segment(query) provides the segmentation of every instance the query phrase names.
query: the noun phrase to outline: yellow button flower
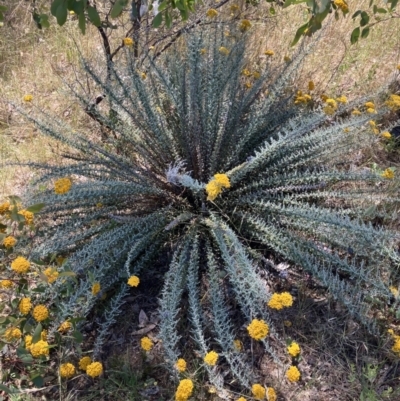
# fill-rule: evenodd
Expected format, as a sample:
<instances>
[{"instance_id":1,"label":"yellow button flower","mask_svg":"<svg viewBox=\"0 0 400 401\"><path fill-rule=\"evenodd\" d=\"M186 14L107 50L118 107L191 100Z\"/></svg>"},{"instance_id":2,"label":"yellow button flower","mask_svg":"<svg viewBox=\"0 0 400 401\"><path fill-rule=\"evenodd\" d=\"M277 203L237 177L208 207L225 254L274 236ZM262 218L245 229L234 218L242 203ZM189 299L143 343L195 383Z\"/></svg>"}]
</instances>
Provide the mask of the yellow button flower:
<instances>
[{"instance_id":1,"label":"yellow button flower","mask_svg":"<svg viewBox=\"0 0 400 401\"><path fill-rule=\"evenodd\" d=\"M57 180L56 180L54 184L54 190L56 194L64 194L70 191L72 185L72 181L68 178L61 178Z\"/></svg>"},{"instance_id":2,"label":"yellow button flower","mask_svg":"<svg viewBox=\"0 0 400 401\"><path fill-rule=\"evenodd\" d=\"M92 293L93 295L97 295L100 292L101 288L100 284L101 283L97 282L92 285Z\"/></svg>"},{"instance_id":3,"label":"yellow button flower","mask_svg":"<svg viewBox=\"0 0 400 401\"><path fill-rule=\"evenodd\" d=\"M152 340L148 337L146 336L142 338L141 339L141 345L142 349L146 351L150 351L153 348L154 344Z\"/></svg>"},{"instance_id":4,"label":"yellow button flower","mask_svg":"<svg viewBox=\"0 0 400 401\"><path fill-rule=\"evenodd\" d=\"M93 378L99 376L103 373L103 367L101 363L99 362L93 362L87 366L86 369L86 373Z\"/></svg>"},{"instance_id":5,"label":"yellow button flower","mask_svg":"<svg viewBox=\"0 0 400 401\"><path fill-rule=\"evenodd\" d=\"M44 305L37 305L33 310L32 315L37 322L40 322L47 319L49 315L49 313L47 307Z\"/></svg>"},{"instance_id":6,"label":"yellow button flower","mask_svg":"<svg viewBox=\"0 0 400 401\"><path fill-rule=\"evenodd\" d=\"M205 355L204 360L205 363L211 366L215 366L217 362L218 358L218 353L217 353L214 351L210 351Z\"/></svg>"},{"instance_id":7,"label":"yellow button flower","mask_svg":"<svg viewBox=\"0 0 400 401\"><path fill-rule=\"evenodd\" d=\"M11 269L20 274L27 273L30 267L30 263L28 260L21 256L18 256L11 264Z\"/></svg>"},{"instance_id":8,"label":"yellow button flower","mask_svg":"<svg viewBox=\"0 0 400 401\"><path fill-rule=\"evenodd\" d=\"M33 95L29 94L27 94L23 96L23 101L26 102L31 102L33 99Z\"/></svg>"},{"instance_id":9,"label":"yellow button flower","mask_svg":"<svg viewBox=\"0 0 400 401\"><path fill-rule=\"evenodd\" d=\"M61 377L64 378L69 378L75 375L75 367L73 364L69 363L65 363L65 364L60 365L59 372Z\"/></svg>"},{"instance_id":10,"label":"yellow button flower","mask_svg":"<svg viewBox=\"0 0 400 401\"><path fill-rule=\"evenodd\" d=\"M192 380L188 379L184 379L182 380L181 380L176 391L175 396L175 401L187 401L188 399L192 394L194 386Z\"/></svg>"},{"instance_id":11,"label":"yellow button flower","mask_svg":"<svg viewBox=\"0 0 400 401\"><path fill-rule=\"evenodd\" d=\"M300 380L301 374L299 370L296 366L292 366L287 370L286 375L286 376L290 382L296 382Z\"/></svg>"},{"instance_id":12,"label":"yellow button flower","mask_svg":"<svg viewBox=\"0 0 400 401\"><path fill-rule=\"evenodd\" d=\"M130 37L125 37L123 40L124 47L125 46L129 46L127 47L133 46L134 42L133 39L129 38Z\"/></svg>"},{"instance_id":13,"label":"yellow button flower","mask_svg":"<svg viewBox=\"0 0 400 401\"><path fill-rule=\"evenodd\" d=\"M293 341L287 348L288 354L295 358L296 357L300 354L301 350L301 349L298 343Z\"/></svg>"},{"instance_id":14,"label":"yellow button flower","mask_svg":"<svg viewBox=\"0 0 400 401\"><path fill-rule=\"evenodd\" d=\"M19 310L23 315L27 315L30 311L32 307L31 299L29 298L22 298L19 304Z\"/></svg>"},{"instance_id":15,"label":"yellow button flower","mask_svg":"<svg viewBox=\"0 0 400 401\"><path fill-rule=\"evenodd\" d=\"M252 393L255 399L258 400L262 400L265 398L266 392L265 387L259 384L253 384L252 387Z\"/></svg>"},{"instance_id":16,"label":"yellow button flower","mask_svg":"<svg viewBox=\"0 0 400 401\"><path fill-rule=\"evenodd\" d=\"M211 18L215 18L218 14L218 11L214 9L209 9L206 13L207 17Z\"/></svg>"},{"instance_id":17,"label":"yellow button flower","mask_svg":"<svg viewBox=\"0 0 400 401\"><path fill-rule=\"evenodd\" d=\"M250 337L256 340L261 340L265 338L268 335L269 329L268 325L266 324L264 320L253 319L251 323L247 326L248 334L249 332Z\"/></svg>"},{"instance_id":18,"label":"yellow button flower","mask_svg":"<svg viewBox=\"0 0 400 401\"><path fill-rule=\"evenodd\" d=\"M86 357L82 357L79 362L79 368L82 370L86 371L88 366L93 362L89 356L84 356Z\"/></svg>"},{"instance_id":19,"label":"yellow button flower","mask_svg":"<svg viewBox=\"0 0 400 401\"><path fill-rule=\"evenodd\" d=\"M5 238L4 237L3 244L6 249L14 247L17 241L13 236L9 236Z\"/></svg>"},{"instance_id":20,"label":"yellow button flower","mask_svg":"<svg viewBox=\"0 0 400 401\"><path fill-rule=\"evenodd\" d=\"M72 327L72 323L68 321L64 321L59 327L57 331L63 334L67 333Z\"/></svg>"},{"instance_id":21,"label":"yellow button flower","mask_svg":"<svg viewBox=\"0 0 400 401\"><path fill-rule=\"evenodd\" d=\"M175 368L180 372L184 372L186 370L187 364L185 360L181 358L179 359L178 359L175 365Z\"/></svg>"},{"instance_id":22,"label":"yellow button flower","mask_svg":"<svg viewBox=\"0 0 400 401\"><path fill-rule=\"evenodd\" d=\"M140 281L140 279L136 276L134 275L129 278L127 283L129 286L136 287L139 285Z\"/></svg>"}]
</instances>

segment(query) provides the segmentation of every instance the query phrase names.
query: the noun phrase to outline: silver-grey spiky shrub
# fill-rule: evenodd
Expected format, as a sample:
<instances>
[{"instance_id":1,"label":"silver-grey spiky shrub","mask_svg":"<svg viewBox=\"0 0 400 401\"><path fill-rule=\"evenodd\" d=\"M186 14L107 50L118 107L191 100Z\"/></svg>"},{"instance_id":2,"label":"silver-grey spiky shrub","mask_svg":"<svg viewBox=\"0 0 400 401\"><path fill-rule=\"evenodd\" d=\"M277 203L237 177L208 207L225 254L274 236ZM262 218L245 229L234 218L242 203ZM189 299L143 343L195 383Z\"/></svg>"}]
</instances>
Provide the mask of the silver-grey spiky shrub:
<instances>
[{"instance_id":1,"label":"silver-grey spiky shrub","mask_svg":"<svg viewBox=\"0 0 400 401\"><path fill-rule=\"evenodd\" d=\"M85 64L86 71L104 93L118 118L97 113L97 118L114 131L108 143L94 143L82 134L71 131L61 120L34 120L44 133L65 142L74 150L67 155L69 162L60 166L41 166L45 171L30 202L45 202L44 219L34 251L37 257L60 254L69 256L66 267L76 273L78 279L56 284L50 290L56 302L58 292L68 284L67 296L58 306L60 312L53 323L53 331L68 318L87 317L103 293L114 294L99 326L94 352L98 356L109 331L122 311L129 277L161 273L158 267L170 254L160 298L160 336L171 371L178 376L174 365L182 353L180 338L186 336L193 338L202 357L213 348L220 356L217 366L205 365L211 382L222 392L225 381L233 377L247 389L255 381L253 369L244 355L235 349L233 341L239 337L237 324L230 318L232 301L239 307L244 325L257 318L267 323L275 341L262 339L263 348L279 363L276 349L283 344L274 328L274 311L266 306L274 291L259 274L267 268L266 258L287 260L293 268L302 268L318 281L358 319L375 331L369 309L389 301L390 249L391 234L360 221L358 204L365 200L373 184L381 179L375 173L346 170L340 163L346 152L352 149L346 127L360 127L369 117L352 117L343 121L317 110L312 112L296 105L288 85L306 50L291 63L272 69L267 59L259 77L246 86L242 73L246 60L246 35L232 27L233 34L227 38L219 27L202 32L192 32L155 61L140 65L127 48L124 60L111 67L113 77L105 83L89 65ZM66 176L74 183L66 194L55 194L51 183ZM92 296L92 283L100 283L102 293ZM229 375L222 377L218 364L229 366ZM91 103L76 91L78 96L87 108ZM191 331L183 331L185 315Z\"/></svg>"}]
</instances>

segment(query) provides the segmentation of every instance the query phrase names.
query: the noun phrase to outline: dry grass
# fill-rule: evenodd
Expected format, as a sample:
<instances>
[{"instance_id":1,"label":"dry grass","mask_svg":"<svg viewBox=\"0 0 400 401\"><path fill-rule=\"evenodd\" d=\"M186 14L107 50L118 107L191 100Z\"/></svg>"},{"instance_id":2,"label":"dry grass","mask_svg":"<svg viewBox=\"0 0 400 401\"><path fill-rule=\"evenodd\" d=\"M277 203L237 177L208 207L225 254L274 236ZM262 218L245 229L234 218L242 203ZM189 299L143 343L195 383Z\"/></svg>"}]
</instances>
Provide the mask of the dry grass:
<instances>
[{"instance_id":1,"label":"dry grass","mask_svg":"<svg viewBox=\"0 0 400 401\"><path fill-rule=\"evenodd\" d=\"M263 376L260 380L276 387L280 395L279 400L308 401L400 400L399 364L387 350L388 346L383 338L381 342L371 337L336 304L313 288L305 278L292 277L293 289L298 292L295 306L285 318L293 322L291 327L280 327L285 336L296 340L301 344L303 351L300 367L304 377L298 385L288 385L281 372L256 350L250 357L257 361L257 367ZM10 24L3 27L0 42L0 99L11 99L21 102L22 96L30 92L34 97L34 105L62 117L75 129L88 132L95 137L99 134L99 130L72 98L62 90L63 80L72 80L79 64L79 55L76 44L85 57L103 63L102 45L96 31L90 30L84 37L79 33L74 20L62 28L53 25L49 31L38 31L32 22L22 0ZM354 25L349 15L328 25L316 47L292 82L294 88L305 90L310 79L316 83L316 93L326 93L333 96L345 95L350 99L370 94L385 84L400 62L400 18L373 27L368 39L350 47L350 33ZM89 395L76 389L66 394L64 399L80 399L88 401L93 399L114 400L163 399L174 392L167 374L160 367L160 358L144 361L142 353L129 331L137 330L137 311L145 307L139 303L126 317L127 326L121 329L125 341L109 351L112 356L106 362L109 374L97 383ZM27 123L4 101L0 101L0 200L8 194L21 194L35 173L26 167L6 167L6 163L33 161L56 163L61 149L59 144L43 136ZM266 61L263 51L273 49L276 55L267 62L282 63L284 55L290 55L295 50L289 46L297 27L303 23L305 15L298 6L280 11L272 19L268 14L268 7L263 5L256 9L252 8L241 15L253 20L250 65L255 68ZM363 150L363 165L377 162L382 165L399 165L398 155L389 154L376 141ZM205 385L195 398L199 400L217 400ZM156 380L160 389L155 397L143 396L145 388L154 385ZM368 7L368 1L350 1L350 10ZM143 301L148 315L156 310L156 302L147 304ZM123 37L123 31L115 31L111 42L115 44ZM398 196L398 183L387 189ZM396 227L396 216L389 223ZM395 205L388 212L398 212ZM90 93L97 95L93 86ZM199 383L205 378L198 376ZM29 398L15 398L22 401Z\"/></svg>"}]
</instances>

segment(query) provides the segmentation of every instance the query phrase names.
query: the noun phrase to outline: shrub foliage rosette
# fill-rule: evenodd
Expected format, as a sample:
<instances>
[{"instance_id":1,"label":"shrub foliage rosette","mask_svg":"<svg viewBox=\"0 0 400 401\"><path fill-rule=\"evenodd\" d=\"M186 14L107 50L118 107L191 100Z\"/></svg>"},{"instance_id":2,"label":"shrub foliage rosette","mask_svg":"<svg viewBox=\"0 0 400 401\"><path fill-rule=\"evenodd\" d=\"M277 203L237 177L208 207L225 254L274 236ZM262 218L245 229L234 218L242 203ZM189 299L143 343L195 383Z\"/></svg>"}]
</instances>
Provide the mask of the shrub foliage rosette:
<instances>
[{"instance_id":1,"label":"shrub foliage rosette","mask_svg":"<svg viewBox=\"0 0 400 401\"><path fill-rule=\"evenodd\" d=\"M365 115L353 116L348 120L326 125L328 117L322 110L313 112L297 106L286 84L297 69L306 49L276 72L269 62L262 66L249 89L242 72L246 65L246 35L236 26L228 37L218 28L182 37L184 50L172 47L155 61L147 63L146 80L141 77L142 67L127 48L125 60L109 68L112 78L104 80L89 65L84 63L87 72L106 95L114 114L110 116L101 114L77 90L76 95L114 135L107 143L96 143L55 120L34 120L42 132L65 142L75 150L65 156L72 162L62 166L38 166L46 170L36 184L49 184L48 190L36 191L31 202L44 202L47 222L39 228L38 242L33 251L37 258L55 254L69 254L65 266L77 275L77 279L57 280L49 290L56 301L60 288L69 288L52 323L54 331L70 318L86 318L104 293L111 294L94 346L94 358L98 356L108 332L121 312L127 294L140 280L133 279L157 273L154 264L171 255L165 274L160 303L160 335L171 373L180 376L176 364L180 359L179 339L184 333L178 332L185 302L192 336L203 360L211 348L221 356L212 364L203 364L217 390L224 388L224 379L217 368L220 363L227 364L232 375L250 392L255 379L246 357L234 348L239 332L229 315L229 297L234 298L242 314L242 322L277 363L276 347L286 348L274 327L278 311L293 304L290 293L274 294L260 274L261 269L276 273L265 258L282 258L306 270L372 330L376 330L369 315L371 298L386 303L392 296L383 277L390 277L391 233L361 222L350 200L364 199L369 190L365 182L384 179L373 173L349 171L339 167L338 156L351 147L345 128L359 126L370 118ZM354 105L338 104L334 113L351 111ZM92 291L94 283L99 284L99 292ZM263 327L248 326L254 321ZM208 302L200 301L205 294ZM268 340L273 333L274 343Z\"/></svg>"}]
</instances>

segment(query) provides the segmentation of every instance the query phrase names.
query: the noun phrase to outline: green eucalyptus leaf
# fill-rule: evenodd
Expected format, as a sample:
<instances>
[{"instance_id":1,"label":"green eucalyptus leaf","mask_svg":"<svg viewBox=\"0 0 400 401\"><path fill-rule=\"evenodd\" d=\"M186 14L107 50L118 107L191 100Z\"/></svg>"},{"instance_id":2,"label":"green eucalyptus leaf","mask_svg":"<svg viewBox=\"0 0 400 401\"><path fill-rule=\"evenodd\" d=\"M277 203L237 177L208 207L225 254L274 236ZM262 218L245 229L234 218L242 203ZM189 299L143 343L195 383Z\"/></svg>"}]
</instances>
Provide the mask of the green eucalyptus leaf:
<instances>
[{"instance_id":1,"label":"green eucalyptus leaf","mask_svg":"<svg viewBox=\"0 0 400 401\"><path fill-rule=\"evenodd\" d=\"M52 15L56 17L57 12L58 8L60 5L65 0L53 0L52 5L51 3L50 11Z\"/></svg>"},{"instance_id":2,"label":"green eucalyptus leaf","mask_svg":"<svg viewBox=\"0 0 400 401\"><path fill-rule=\"evenodd\" d=\"M82 333L78 331L74 331L72 334L72 335L76 342L81 343L83 342L83 337Z\"/></svg>"},{"instance_id":3,"label":"green eucalyptus leaf","mask_svg":"<svg viewBox=\"0 0 400 401\"><path fill-rule=\"evenodd\" d=\"M358 40L360 35L360 27L358 27L354 29L351 35L351 44L355 44Z\"/></svg>"},{"instance_id":4,"label":"green eucalyptus leaf","mask_svg":"<svg viewBox=\"0 0 400 401\"><path fill-rule=\"evenodd\" d=\"M41 335L43 328L41 324L42 323L38 323L38 325L36 327L32 337L32 343L36 343L41 340Z\"/></svg>"},{"instance_id":5,"label":"green eucalyptus leaf","mask_svg":"<svg viewBox=\"0 0 400 401\"><path fill-rule=\"evenodd\" d=\"M297 31L294 39L291 44L291 46L294 46L298 42L300 38L304 33L307 29L309 25L308 21L307 23L300 27Z\"/></svg>"},{"instance_id":6,"label":"green eucalyptus leaf","mask_svg":"<svg viewBox=\"0 0 400 401\"><path fill-rule=\"evenodd\" d=\"M163 15L162 13L158 13L154 19L153 20L152 25L154 28L158 28L161 25L162 21Z\"/></svg>"},{"instance_id":7,"label":"green eucalyptus leaf","mask_svg":"<svg viewBox=\"0 0 400 401\"><path fill-rule=\"evenodd\" d=\"M63 26L67 20L68 12L66 5L63 1L58 7L56 13L56 17L58 25Z\"/></svg>"},{"instance_id":8,"label":"green eucalyptus leaf","mask_svg":"<svg viewBox=\"0 0 400 401\"><path fill-rule=\"evenodd\" d=\"M41 211L45 205L44 203L37 203L39 204L35 204L27 208L26 210L32 213L37 213Z\"/></svg>"},{"instance_id":9,"label":"green eucalyptus leaf","mask_svg":"<svg viewBox=\"0 0 400 401\"><path fill-rule=\"evenodd\" d=\"M80 13L78 17L78 25L83 35L85 34L86 30L86 18L84 13Z\"/></svg>"},{"instance_id":10,"label":"green eucalyptus leaf","mask_svg":"<svg viewBox=\"0 0 400 401\"><path fill-rule=\"evenodd\" d=\"M369 27L365 27L362 31L361 33L361 37L364 38L364 39L368 37L370 30L370 28Z\"/></svg>"},{"instance_id":11,"label":"green eucalyptus leaf","mask_svg":"<svg viewBox=\"0 0 400 401\"><path fill-rule=\"evenodd\" d=\"M128 3L128 0L117 0L114 5L111 11L111 15L110 13L111 18L117 18L122 12L124 8Z\"/></svg>"},{"instance_id":12,"label":"green eucalyptus leaf","mask_svg":"<svg viewBox=\"0 0 400 401\"><path fill-rule=\"evenodd\" d=\"M369 22L370 18L368 14L364 11L362 11L361 16L360 26L366 26Z\"/></svg>"},{"instance_id":13,"label":"green eucalyptus leaf","mask_svg":"<svg viewBox=\"0 0 400 401\"><path fill-rule=\"evenodd\" d=\"M36 376L30 378L34 385L38 388L39 388L43 387L44 383L44 380L42 376L36 374Z\"/></svg>"},{"instance_id":14,"label":"green eucalyptus leaf","mask_svg":"<svg viewBox=\"0 0 400 401\"><path fill-rule=\"evenodd\" d=\"M41 23L42 27L49 28L50 26L50 24L48 20L48 15L46 14L41 14L39 17L40 25Z\"/></svg>"},{"instance_id":15,"label":"green eucalyptus leaf","mask_svg":"<svg viewBox=\"0 0 400 401\"><path fill-rule=\"evenodd\" d=\"M168 29L169 28L172 26L172 17L170 13L169 13L167 9L165 12L165 23Z\"/></svg>"},{"instance_id":16,"label":"green eucalyptus leaf","mask_svg":"<svg viewBox=\"0 0 400 401\"><path fill-rule=\"evenodd\" d=\"M88 6L87 9L88 16L93 25L97 26L98 28L101 24L101 20L96 8L91 6Z\"/></svg>"},{"instance_id":17,"label":"green eucalyptus leaf","mask_svg":"<svg viewBox=\"0 0 400 401\"><path fill-rule=\"evenodd\" d=\"M3 391L8 394L18 394L19 392L19 391L15 389L11 389L3 384L0 383L0 390Z\"/></svg>"},{"instance_id":18,"label":"green eucalyptus leaf","mask_svg":"<svg viewBox=\"0 0 400 401\"><path fill-rule=\"evenodd\" d=\"M166 9L169 3L165 0L159 5L158 10L160 12L161 12L165 9Z\"/></svg>"}]
</instances>

